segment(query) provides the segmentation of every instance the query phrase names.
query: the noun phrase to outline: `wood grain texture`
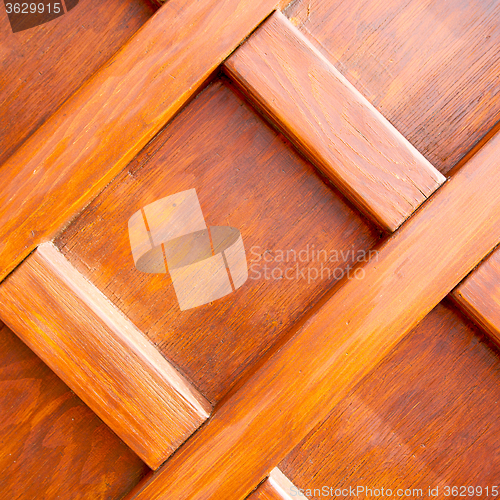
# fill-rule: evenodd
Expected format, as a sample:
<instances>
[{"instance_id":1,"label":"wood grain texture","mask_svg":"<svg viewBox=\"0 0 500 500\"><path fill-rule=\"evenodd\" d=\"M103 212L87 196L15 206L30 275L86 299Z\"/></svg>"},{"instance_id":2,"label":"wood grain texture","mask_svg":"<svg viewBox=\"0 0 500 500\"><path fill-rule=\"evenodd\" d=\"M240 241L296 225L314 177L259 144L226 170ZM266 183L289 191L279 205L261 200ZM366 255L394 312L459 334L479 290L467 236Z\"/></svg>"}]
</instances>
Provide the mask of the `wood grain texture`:
<instances>
[{"instance_id":1,"label":"wood grain texture","mask_svg":"<svg viewBox=\"0 0 500 500\"><path fill-rule=\"evenodd\" d=\"M500 29L497 21L500 14L500 5L497 0L451 0L439 5L431 0L394 0L387 2L376 0L299 0L292 3L286 14L299 29L316 40L321 49L336 67L441 173L447 173L497 121L500 111L500 87L498 83L500 68Z\"/></svg>"},{"instance_id":2,"label":"wood grain texture","mask_svg":"<svg viewBox=\"0 0 500 500\"><path fill-rule=\"evenodd\" d=\"M315 429L279 466L298 488L312 490L324 487L346 489L360 485L373 489L391 489L395 499L397 489L422 489L425 493L419 498L432 498L428 493L428 487L439 487L439 495L434 498L446 498L443 487L457 485L497 485L500 469L500 453L498 442L500 427L500 359L482 334L463 321L463 317L445 302L437 306L396 348L393 352L335 407L326 421ZM485 490L477 498L488 498ZM316 494L310 500L325 498ZM358 498L369 498L366 492ZM335 498L349 498L338 494Z\"/></svg>"},{"instance_id":3,"label":"wood grain texture","mask_svg":"<svg viewBox=\"0 0 500 500\"><path fill-rule=\"evenodd\" d=\"M3 327L0 331L0 464L2 471L0 478L0 498L12 500L54 499L89 500L106 500L120 498L139 482L148 470L146 466L83 402L70 391L52 371L7 328Z\"/></svg>"},{"instance_id":4,"label":"wood grain texture","mask_svg":"<svg viewBox=\"0 0 500 500\"><path fill-rule=\"evenodd\" d=\"M41 242L49 239L96 195L142 148L198 89L220 64L256 26L281 3L277 0L212 0L205 2L185 0L170 0L122 47L118 53L59 108L4 164L0 171L0 280Z\"/></svg>"},{"instance_id":5,"label":"wood grain texture","mask_svg":"<svg viewBox=\"0 0 500 500\"><path fill-rule=\"evenodd\" d=\"M279 349L271 353L255 372L220 404L211 419L181 447L154 478L143 485L143 489L127 500L156 500L164 497L189 499L218 498L243 498L318 424L323 421L334 406L389 353L392 348L449 293L452 288L500 241L500 172L497 159L500 151L500 135L497 135L447 183L398 231L381 245L379 258L362 265L363 280L346 280L333 290L323 303L304 318Z\"/></svg>"},{"instance_id":6,"label":"wood grain texture","mask_svg":"<svg viewBox=\"0 0 500 500\"><path fill-rule=\"evenodd\" d=\"M272 119L353 203L388 231L396 230L445 179L332 65L281 13L276 12L225 63L226 71L239 85Z\"/></svg>"},{"instance_id":7,"label":"wood grain texture","mask_svg":"<svg viewBox=\"0 0 500 500\"><path fill-rule=\"evenodd\" d=\"M299 490L293 484L278 468L274 468L271 472L269 476L252 494L247 497L247 500L293 500L291 499L299 494ZM308 499L303 495L299 495L303 498Z\"/></svg>"},{"instance_id":8,"label":"wood grain texture","mask_svg":"<svg viewBox=\"0 0 500 500\"><path fill-rule=\"evenodd\" d=\"M204 398L161 356L140 331L70 265L50 242L41 246L0 285L1 317L37 355L44 361L154 470L208 417L211 408Z\"/></svg>"},{"instance_id":9,"label":"wood grain texture","mask_svg":"<svg viewBox=\"0 0 500 500\"><path fill-rule=\"evenodd\" d=\"M379 238L379 232L375 230L333 190L318 177L314 168L297 154L286 140L272 129L228 86L219 80L208 87L175 118L55 242L71 263L104 294L179 367L211 402L218 403L237 380L337 281L351 269L359 255L367 255ZM128 219L141 207L169 195L192 188L196 190L207 225L229 225L242 232L250 278L234 293L206 305L181 312L169 274L146 274L137 270L132 257L127 227ZM325 252L331 261L313 260L313 249Z\"/></svg>"},{"instance_id":10,"label":"wood grain texture","mask_svg":"<svg viewBox=\"0 0 500 500\"><path fill-rule=\"evenodd\" d=\"M450 295L451 297L461 309L485 330L498 345L500 345L500 251L497 249L454 289Z\"/></svg>"},{"instance_id":11,"label":"wood grain texture","mask_svg":"<svg viewBox=\"0 0 500 500\"><path fill-rule=\"evenodd\" d=\"M153 14L153 7L143 0L105 0L98 2L81 0L76 8L63 16L48 23L22 32L12 33L7 16L4 12L0 17L0 165L67 99L137 31Z\"/></svg>"}]
</instances>

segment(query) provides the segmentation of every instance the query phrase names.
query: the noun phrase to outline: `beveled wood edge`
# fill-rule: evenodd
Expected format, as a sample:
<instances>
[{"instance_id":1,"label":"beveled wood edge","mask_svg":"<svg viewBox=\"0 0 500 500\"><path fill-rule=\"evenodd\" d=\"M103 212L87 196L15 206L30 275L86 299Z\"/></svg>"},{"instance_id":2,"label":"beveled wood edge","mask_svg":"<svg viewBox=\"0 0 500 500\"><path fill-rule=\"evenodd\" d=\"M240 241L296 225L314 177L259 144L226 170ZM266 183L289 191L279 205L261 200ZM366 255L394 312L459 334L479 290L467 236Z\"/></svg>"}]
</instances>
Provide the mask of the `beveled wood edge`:
<instances>
[{"instance_id":1,"label":"beveled wood edge","mask_svg":"<svg viewBox=\"0 0 500 500\"><path fill-rule=\"evenodd\" d=\"M157 469L177 447L209 417L213 406L161 354L149 340L93 285L84 278L51 243L45 243L24 261L0 286L0 297L10 302L8 310L2 310L2 318L19 337L132 449L153 469ZM49 272L53 279L38 285L56 302L60 300L70 303L72 316L61 314L61 318L54 319L40 303L39 311L31 305L29 312L32 316L23 321L11 303L20 301L14 289L19 276L35 263ZM68 324L76 322L81 330L81 339L71 341L67 332L57 333L57 324L63 323L66 316ZM103 371L99 359L102 355L113 364L114 369L106 371L101 379L93 376ZM147 413L137 409L141 407L157 411L156 419L161 425L148 421ZM89 343L103 345L99 357L87 347ZM50 335L43 323L54 326ZM63 288L70 296L57 294ZM93 316L89 317L86 310L92 310ZM113 351L106 350L112 344Z\"/></svg>"},{"instance_id":2,"label":"beveled wood edge","mask_svg":"<svg viewBox=\"0 0 500 500\"><path fill-rule=\"evenodd\" d=\"M362 281L344 279L311 312L301 319L278 349L271 349L263 362L234 393L215 409L214 414L164 465L153 478L145 482L125 500L161 500L165 498L187 498L194 500L209 498L245 498L266 476L266 472L275 467L331 412L332 408L388 355L391 351L500 241L500 172L497 159L500 152L500 134L498 134L421 208L417 213L379 247L379 259L360 264L365 273Z\"/></svg>"},{"instance_id":3,"label":"beveled wood edge","mask_svg":"<svg viewBox=\"0 0 500 500\"><path fill-rule=\"evenodd\" d=\"M361 210L385 230L393 232L446 180L374 106L369 102L281 12L277 11L264 22L256 31L224 64L225 72L245 95L274 123L285 133L296 146L306 156ZM349 95L354 107L359 108L370 120L370 124L365 124L363 118L354 124L365 139L361 145L365 148L357 159L363 163L359 166L341 154L343 150L356 149L356 145L345 144L344 139L329 124L328 116L343 116L344 111L333 106L328 109L328 99L321 103L324 107L311 109L311 99L306 99L305 91L309 97L309 89L296 86L308 82L311 77L297 83L293 77L301 74L306 75L313 70L316 88ZM386 158L384 153L377 149L377 142L387 142L394 145L394 154L392 158ZM274 51L269 41L276 38L279 49ZM265 76L271 71L274 75L272 80ZM365 155L376 161L365 162Z\"/></svg>"},{"instance_id":4,"label":"beveled wood edge","mask_svg":"<svg viewBox=\"0 0 500 500\"><path fill-rule=\"evenodd\" d=\"M118 52L57 109L4 163L0 171L0 282L40 244L54 238L133 158L173 117L217 70L220 65L261 22L277 8L288 5L288 0L235 0L221 1L169 0L120 48ZM206 27L207 18L214 22Z\"/></svg>"},{"instance_id":5,"label":"beveled wood edge","mask_svg":"<svg viewBox=\"0 0 500 500\"><path fill-rule=\"evenodd\" d=\"M496 345L500 347L500 248L497 248L450 293L449 297L458 308L484 331Z\"/></svg>"},{"instance_id":6,"label":"beveled wood edge","mask_svg":"<svg viewBox=\"0 0 500 500\"><path fill-rule=\"evenodd\" d=\"M280 469L276 467L271 472L264 482L260 484L256 490L247 497L247 500L291 500L300 494L300 497L306 500L308 499L303 493L299 494L300 490L283 474Z\"/></svg>"}]
</instances>

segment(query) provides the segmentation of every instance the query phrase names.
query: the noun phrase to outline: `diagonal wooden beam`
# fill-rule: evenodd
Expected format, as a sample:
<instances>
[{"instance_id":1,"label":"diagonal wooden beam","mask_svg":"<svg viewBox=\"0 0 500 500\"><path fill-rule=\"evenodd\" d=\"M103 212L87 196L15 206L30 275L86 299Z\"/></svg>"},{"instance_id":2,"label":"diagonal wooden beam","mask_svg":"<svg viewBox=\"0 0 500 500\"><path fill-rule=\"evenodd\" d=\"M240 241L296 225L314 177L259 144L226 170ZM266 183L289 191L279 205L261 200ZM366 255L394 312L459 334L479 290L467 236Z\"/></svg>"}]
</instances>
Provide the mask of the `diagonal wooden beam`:
<instances>
[{"instance_id":1,"label":"diagonal wooden beam","mask_svg":"<svg viewBox=\"0 0 500 500\"><path fill-rule=\"evenodd\" d=\"M500 346L500 249L497 249L483 262L464 280L454 289L450 295L451 299L473 320L489 334L494 342Z\"/></svg>"},{"instance_id":2,"label":"diagonal wooden beam","mask_svg":"<svg viewBox=\"0 0 500 500\"><path fill-rule=\"evenodd\" d=\"M19 266L0 286L0 314L7 325L120 437L153 469L158 468L208 417L212 409L209 403L157 350L135 326L103 295L75 269L51 243L43 244Z\"/></svg>"},{"instance_id":3,"label":"diagonal wooden beam","mask_svg":"<svg viewBox=\"0 0 500 500\"><path fill-rule=\"evenodd\" d=\"M75 216L134 156L172 117L200 87L209 76L252 30L276 8L287 3L282 0L169 0L129 41L121 50L47 120L0 169L0 281L40 243L49 239Z\"/></svg>"},{"instance_id":4,"label":"diagonal wooden beam","mask_svg":"<svg viewBox=\"0 0 500 500\"><path fill-rule=\"evenodd\" d=\"M376 366L407 333L446 296L449 292L500 240L500 169L497 164L500 153L500 135L497 135L397 231L381 245L378 257L358 268L355 278L343 282L289 334L281 346L273 351L254 373L225 399L210 418L175 454L152 479L144 483L128 500L157 500L169 498L196 500L215 498L238 500L246 497L264 478L315 426L324 420L334 406L368 373Z\"/></svg>"},{"instance_id":5,"label":"diagonal wooden beam","mask_svg":"<svg viewBox=\"0 0 500 500\"><path fill-rule=\"evenodd\" d=\"M394 231L445 181L445 177L434 168L345 78L280 12L276 12L227 60L224 67L227 73L250 99L269 116L331 181L361 210L387 231Z\"/></svg>"}]
</instances>

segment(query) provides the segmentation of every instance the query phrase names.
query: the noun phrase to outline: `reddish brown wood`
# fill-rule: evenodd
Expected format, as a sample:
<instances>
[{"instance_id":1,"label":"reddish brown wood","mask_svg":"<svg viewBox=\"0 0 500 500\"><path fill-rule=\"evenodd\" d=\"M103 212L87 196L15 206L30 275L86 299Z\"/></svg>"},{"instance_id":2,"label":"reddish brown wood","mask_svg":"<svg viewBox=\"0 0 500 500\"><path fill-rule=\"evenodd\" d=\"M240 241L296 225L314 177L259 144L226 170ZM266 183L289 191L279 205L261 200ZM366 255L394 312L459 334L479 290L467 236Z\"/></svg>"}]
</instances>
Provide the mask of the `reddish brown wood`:
<instances>
[{"instance_id":1,"label":"reddish brown wood","mask_svg":"<svg viewBox=\"0 0 500 500\"><path fill-rule=\"evenodd\" d=\"M500 240L500 171L497 160L500 150L500 135L497 135L400 229L381 246L378 260L362 265L363 279L346 280L317 308L300 322L284 344L270 355L247 380L222 403L209 421L182 446L153 479L145 483L142 490L127 500L154 500L167 497L188 499L217 498L244 498L282 458L312 430L351 389L385 357L390 351Z\"/></svg>"},{"instance_id":2,"label":"reddish brown wood","mask_svg":"<svg viewBox=\"0 0 500 500\"><path fill-rule=\"evenodd\" d=\"M444 486L491 486L497 485L500 469L498 437L500 430L500 360L481 335L447 304L436 307L408 337L333 410L326 421L312 432L279 466L297 487L305 490L324 487L346 489L359 485L373 489L391 489L396 499L398 489L422 489L424 494L411 496L422 498L446 498ZM428 495L428 487L439 488L439 495L432 497ZM485 490L475 498L488 498ZM365 490L358 498L369 498ZM388 498L373 494L372 498ZM314 494L311 498L326 498ZM335 498L349 498L338 494Z\"/></svg>"},{"instance_id":3,"label":"reddish brown wood","mask_svg":"<svg viewBox=\"0 0 500 500\"><path fill-rule=\"evenodd\" d=\"M219 65L258 24L279 4L279 0L212 0L205 2L178 0L170 0L123 46L117 54L73 95L4 164L0 172L0 280L40 243L50 238L91 200L154 136L196 91Z\"/></svg>"},{"instance_id":4,"label":"reddish brown wood","mask_svg":"<svg viewBox=\"0 0 500 500\"><path fill-rule=\"evenodd\" d=\"M278 468L274 468L267 479L246 499L249 500L292 500L293 497L300 495L300 491ZM306 500L305 494L300 496Z\"/></svg>"},{"instance_id":5,"label":"reddish brown wood","mask_svg":"<svg viewBox=\"0 0 500 500\"><path fill-rule=\"evenodd\" d=\"M144 0L105 0L97 2L81 0L76 8L67 14L46 24L13 34L5 11L0 17L0 38L1 42L0 61L0 165L67 99L145 23L153 13L153 6Z\"/></svg>"},{"instance_id":6,"label":"reddish brown wood","mask_svg":"<svg viewBox=\"0 0 500 500\"><path fill-rule=\"evenodd\" d=\"M82 214L55 243L76 268L107 296L179 367L210 401L217 403L234 383L345 273L354 265L351 254L369 256L369 251L380 236L343 199L317 176L314 168L294 152L289 143L265 124L245 102L220 81L211 85L176 118ZM180 311L170 276L166 274L144 274L134 267L127 228L128 219L138 210L157 199L194 187L208 225L228 225L241 231L246 252L249 271L249 280L235 292L210 304L186 311ZM312 249L327 252L328 258L338 255L338 261L312 261ZM272 260L287 251L292 252L288 263ZM287 269L291 269L291 279L279 279ZM330 269L330 274L320 274L322 265Z\"/></svg>"},{"instance_id":7,"label":"reddish brown wood","mask_svg":"<svg viewBox=\"0 0 500 500\"><path fill-rule=\"evenodd\" d=\"M455 288L451 294L451 298L458 304L460 308L483 328L492 338L500 346L500 251L497 249L483 262L464 280Z\"/></svg>"},{"instance_id":8,"label":"reddish brown wood","mask_svg":"<svg viewBox=\"0 0 500 500\"><path fill-rule=\"evenodd\" d=\"M441 172L447 173L462 156L497 122L500 111L500 89L498 82L500 63L498 19L500 15L500 3L496 0L473 1L465 0L452 0L439 4L431 0L393 0L386 2L378 0L296 0L286 12L294 24L309 37L314 38L321 49L342 74Z\"/></svg>"},{"instance_id":9,"label":"reddish brown wood","mask_svg":"<svg viewBox=\"0 0 500 500\"><path fill-rule=\"evenodd\" d=\"M345 195L386 230L395 231L414 211L445 179L335 68L281 13L277 12L266 21L249 40L226 61L225 67L229 75L236 80L245 93L265 111Z\"/></svg>"},{"instance_id":10,"label":"reddish brown wood","mask_svg":"<svg viewBox=\"0 0 500 500\"><path fill-rule=\"evenodd\" d=\"M44 361L154 470L208 417L211 408L207 401L166 361L135 326L73 268L52 244L48 243L41 246L0 285L1 314L3 319L40 358Z\"/></svg>"},{"instance_id":11,"label":"reddish brown wood","mask_svg":"<svg viewBox=\"0 0 500 500\"><path fill-rule=\"evenodd\" d=\"M148 469L142 461L77 397L61 381L55 374L7 328L3 326L0 330L0 465L2 472L0 479L0 495L1 499L22 500L42 499L103 500L121 498L142 478Z\"/></svg>"}]
</instances>

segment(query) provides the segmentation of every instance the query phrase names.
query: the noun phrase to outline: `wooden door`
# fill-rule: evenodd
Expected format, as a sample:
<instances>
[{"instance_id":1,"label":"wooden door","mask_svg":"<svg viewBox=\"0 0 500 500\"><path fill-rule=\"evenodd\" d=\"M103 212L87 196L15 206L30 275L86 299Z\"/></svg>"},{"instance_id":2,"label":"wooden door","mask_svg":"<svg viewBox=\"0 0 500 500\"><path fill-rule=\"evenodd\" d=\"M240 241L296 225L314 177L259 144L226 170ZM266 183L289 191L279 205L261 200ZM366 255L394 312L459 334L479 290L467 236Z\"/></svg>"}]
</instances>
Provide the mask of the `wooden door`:
<instances>
[{"instance_id":1,"label":"wooden door","mask_svg":"<svg viewBox=\"0 0 500 500\"><path fill-rule=\"evenodd\" d=\"M500 252L500 140L496 125L500 106L498 1L453 1L440 5L426 1L334 0L281 2L269 0L170 0L159 7L142 0L92 2L81 0L58 18L13 34L6 14L2 19L2 88L0 264L2 475L1 498L161 500L336 498L493 498L500 495L500 361Z\"/></svg>"}]
</instances>

